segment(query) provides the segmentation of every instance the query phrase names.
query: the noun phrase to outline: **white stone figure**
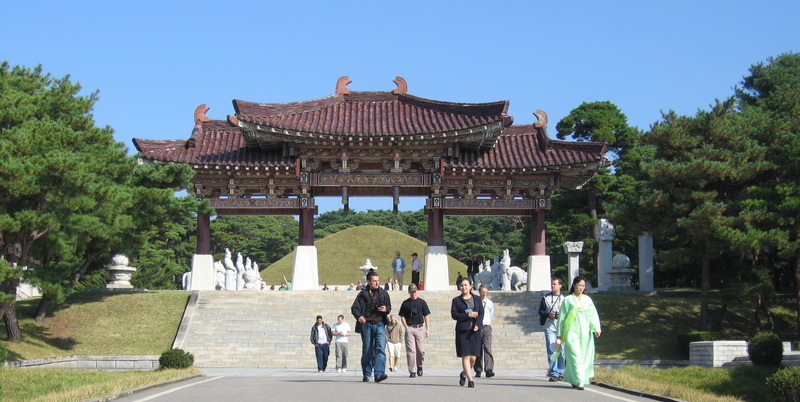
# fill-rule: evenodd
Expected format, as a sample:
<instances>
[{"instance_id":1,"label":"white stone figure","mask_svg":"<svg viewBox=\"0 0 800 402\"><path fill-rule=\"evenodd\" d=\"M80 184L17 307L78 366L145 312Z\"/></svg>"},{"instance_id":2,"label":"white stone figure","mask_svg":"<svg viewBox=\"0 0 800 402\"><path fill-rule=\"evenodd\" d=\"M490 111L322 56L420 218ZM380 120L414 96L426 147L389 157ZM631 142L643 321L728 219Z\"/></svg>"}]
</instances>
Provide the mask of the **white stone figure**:
<instances>
[{"instance_id":1,"label":"white stone figure","mask_svg":"<svg viewBox=\"0 0 800 402\"><path fill-rule=\"evenodd\" d=\"M259 284L259 288L263 290L266 288L266 284L261 276L258 265L254 260L252 264L253 270L257 276L257 280Z\"/></svg>"},{"instance_id":2,"label":"white stone figure","mask_svg":"<svg viewBox=\"0 0 800 402\"><path fill-rule=\"evenodd\" d=\"M367 273L371 270L373 270L377 271L378 267L372 265L370 260L371 259L367 258L365 264L362 266L358 268L363 274L361 280L363 281L361 282L365 284L366 287L366 277Z\"/></svg>"},{"instance_id":3,"label":"white stone figure","mask_svg":"<svg viewBox=\"0 0 800 402\"><path fill-rule=\"evenodd\" d=\"M493 258L493 263L491 266L491 271L493 275L492 285L492 289L501 290L503 272L501 268L500 257L495 255Z\"/></svg>"},{"instance_id":4,"label":"white stone figure","mask_svg":"<svg viewBox=\"0 0 800 402\"><path fill-rule=\"evenodd\" d=\"M237 255L236 266L237 272L237 276L236 289L241 291L244 287L244 280L243 275L245 271L245 267L243 262L243 258L240 251Z\"/></svg>"},{"instance_id":5,"label":"white stone figure","mask_svg":"<svg viewBox=\"0 0 800 402\"><path fill-rule=\"evenodd\" d=\"M215 290L225 290L225 268L221 261L215 261L213 265L215 274Z\"/></svg>"},{"instance_id":6,"label":"white stone figure","mask_svg":"<svg viewBox=\"0 0 800 402\"><path fill-rule=\"evenodd\" d=\"M491 263L490 260L485 260L481 265L481 271L477 274L476 279L477 279L477 283L475 287L479 287L480 285L484 285L488 288L493 289L493 275L491 267Z\"/></svg>"},{"instance_id":7,"label":"white stone figure","mask_svg":"<svg viewBox=\"0 0 800 402\"><path fill-rule=\"evenodd\" d=\"M225 290L232 291L237 290L236 286L237 278L237 273L236 268L232 260L230 249L226 248L224 260L225 274Z\"/></svg>"}]
</instances>

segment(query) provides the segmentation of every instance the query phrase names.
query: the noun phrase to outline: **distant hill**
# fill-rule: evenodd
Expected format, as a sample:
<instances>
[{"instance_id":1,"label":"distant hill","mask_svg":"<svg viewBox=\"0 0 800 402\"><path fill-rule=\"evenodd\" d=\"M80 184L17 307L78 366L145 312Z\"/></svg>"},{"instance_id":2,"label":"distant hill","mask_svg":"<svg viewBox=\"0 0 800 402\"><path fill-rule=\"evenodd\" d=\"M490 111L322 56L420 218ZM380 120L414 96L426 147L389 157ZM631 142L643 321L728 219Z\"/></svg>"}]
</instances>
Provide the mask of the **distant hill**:
<instances>
[{"instance_id":1,"label":"distant hill","mask_svg":"<svg viewBox=\"0 0 800 402\"><path fill-rule=\"evenodd\" d=\"M404 283L409 283L411 278L410 268L411 254L416 252L424 264L425 243L417 239L392 229L381 226L358 226L343 230L315 242L318 254L319 274L320 284L342 285L357 282L362 274L357 268L364 265L366 259L370 259L372 264L378 268L382 284L387 279L391 261L394 257L395 251L400 250L408 265L404 279ZM262 278L269 285L280 283L284 274L291 281L294 253L292 252L261 271ZM450 283L454 284L459 272L466 273L466 265L448 256ZM424 271L421 277L424 282Z\"/></svg>"}]
</instances>

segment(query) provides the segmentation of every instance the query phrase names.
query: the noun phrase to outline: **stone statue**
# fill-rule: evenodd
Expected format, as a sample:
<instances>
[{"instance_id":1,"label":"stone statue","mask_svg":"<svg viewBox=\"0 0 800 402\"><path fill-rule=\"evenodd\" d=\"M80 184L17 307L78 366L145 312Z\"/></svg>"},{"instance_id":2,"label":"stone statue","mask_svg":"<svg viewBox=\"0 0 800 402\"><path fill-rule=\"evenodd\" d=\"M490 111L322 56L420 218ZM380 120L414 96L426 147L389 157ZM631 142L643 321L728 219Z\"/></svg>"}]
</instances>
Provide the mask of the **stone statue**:
<instances>
[{"instance_id":1,"label":"stone statue","mask_svg":"<svg viewBox=\"0 0 800 402\"><path fill-rule=\"evenodd\" d=\"M243 262L243 258L240 251L237 255L236 265L237 273L236 290L240 290L244 289L244 282L243 275L245 271L245 267Z\"/></svg>"},{"instance_id":2,"label":"stone statue","mask_svg":"<svg viewBox=\"0 0 800 402\"><path fill-rule=\"evenodd\" d=\"M493 289L493 275L490 260L485 260L481 265L481 271L477 274L476 278L477 282L474 287L478 287L481 285L485 285L489 288Z\"/></svg>"},{"instance_id":3,"label":"stone statue","mask_svg":"<svg viewBox=\"0 0 800 402\"><path fill-rule=\"evenodd\" d=\"M233 291L237 290L236 286L237 278L237 273L236 268L233 263L230 250L227 247L225 250L224 264L225 270L225 290Z\"/></svg>"},{"instance_id":4,"label":"stone statue","mask_svg":"<svg viewBox=\"0 0 800 402\"><path fill-rule=\"evenodd\" d=\"M367 273L373 270L377 271L378 267L372 265L370 260L371 259L367 258L365 263L363 266L359 267L359 269L362 273L362 283L366 284L366 277Z\"/></svg>"},{"instance_id":5,"label":"stone statue","mask_svg":"<svg viewBox=\"0 0 800 402\"><path fill-rule=\"evenodd\" d=\"M215 290L225 290L225 268L221 261L215 261L213 265L215 274Z\"/></svg>"}]
</instances>

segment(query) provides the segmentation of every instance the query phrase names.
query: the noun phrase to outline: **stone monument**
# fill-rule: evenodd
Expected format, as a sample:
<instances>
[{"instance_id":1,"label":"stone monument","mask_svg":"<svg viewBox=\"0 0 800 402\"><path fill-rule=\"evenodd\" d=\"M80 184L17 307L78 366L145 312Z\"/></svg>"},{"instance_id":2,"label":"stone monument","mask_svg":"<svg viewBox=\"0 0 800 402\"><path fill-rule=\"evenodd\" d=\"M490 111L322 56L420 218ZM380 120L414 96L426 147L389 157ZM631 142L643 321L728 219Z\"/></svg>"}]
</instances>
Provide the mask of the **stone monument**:
<instances>
[{"instance_id":1,"label":"stone monument","mask_svg":"<svg viewBox=\"0 0 800 402\"><path fill-rule=\"evenodd\" d=\"M598 285L597 290L607 290L610 285L611 287L611 279L608 274L608 272L612 267L612 261L613 257L612 252L612 246L614 238L614 226L606 219L604 218L599 220L597 230L598 228L598 240L599 244L598 261L598 271L597 275L598 279Z\"/></svg>"},{"instance_id":2,"label":"stone monument","mask_svg":"<svg viewBox=\"0 0 800 402\"><path fill-rule=\"evenodd\" d=\"M648 232L644 232L638 237L639 245L639 290L642 292L654 292L654 271L653 248L653 238Z\"/></svg>"}]
</instances>

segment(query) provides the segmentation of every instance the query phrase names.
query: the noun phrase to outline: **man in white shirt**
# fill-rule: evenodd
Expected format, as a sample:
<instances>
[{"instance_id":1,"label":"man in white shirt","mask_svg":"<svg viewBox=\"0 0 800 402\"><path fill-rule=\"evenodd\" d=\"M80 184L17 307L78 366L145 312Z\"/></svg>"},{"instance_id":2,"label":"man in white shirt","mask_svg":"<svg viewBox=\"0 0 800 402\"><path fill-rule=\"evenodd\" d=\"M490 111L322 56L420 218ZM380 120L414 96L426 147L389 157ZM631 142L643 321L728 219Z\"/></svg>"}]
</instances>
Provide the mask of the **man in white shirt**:
<instances>
[{"instance_id":1,"label":"man in white shirt","mask_svg":"<svg viewBox=\"0 0 800 402\"><path fill-rule=\"evenodd\" d=\"M494 309L493 303L488 297L488 287L482 284L479 288L479 292L484 309L484 313L483 326L481 332L481 356L477 356L474 367L476 373L475 377L481 377L481 372L485 370L487 379L495 376L494 370L494 363L492 351L492 331L491 322L493 317Z\"/></svg>"},{"instance_id":2,"label":"man in white shirt","mask_svg":"<svg viewBox=\"0 0 800 402\"><path fill-rule=\"evenodd\" d=\"M411 253L412 261L412 265L411 263L412 271L412 277L411 282L418 287L419 287L420 278L420 274L422 267L421 261L416 257L418 257L417 253Z\"/></svg>"},{"instance_id":3,"label":"man in white shirt","mask_svg":"<svg viewBox=\"0 0 800 402\"><path fill-rule=\"evenodd\" d=\"M348 338L351 334L351 328L349 324L344 321L344 315L338 315L337 322L332 329L332 335L336 336L335 348L336 364L337 373L345 373L347 368L348 346Z\"/></svg>"}]
</instances>

